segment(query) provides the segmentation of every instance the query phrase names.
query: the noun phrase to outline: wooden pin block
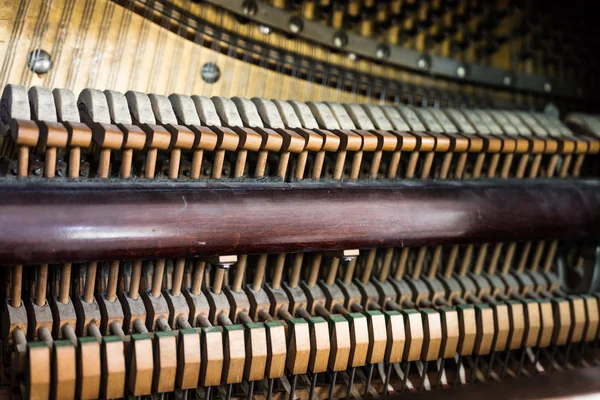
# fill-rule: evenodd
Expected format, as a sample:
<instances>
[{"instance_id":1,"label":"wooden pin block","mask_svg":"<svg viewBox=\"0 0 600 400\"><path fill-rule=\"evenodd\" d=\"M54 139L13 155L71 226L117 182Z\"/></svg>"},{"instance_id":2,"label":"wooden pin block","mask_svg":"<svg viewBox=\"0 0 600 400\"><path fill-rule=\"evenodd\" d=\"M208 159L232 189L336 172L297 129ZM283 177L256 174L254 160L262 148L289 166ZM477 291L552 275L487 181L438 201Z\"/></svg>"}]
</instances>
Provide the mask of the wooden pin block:
<instances>
[{"instance_id":1,"label":"wooden pin block","mask_svg":"<svg viewBox=\"0 0 600 400\"><path fill-rule=\"evenodd\" d=\"M388 311L384 311L384 315L386 320L386 329L388 340L387 339L385 361L391 364L401 362L404 352L406 338L404 322L404 318L402 314L397 311L392 310Z\"/></svg>"},{"instance_id":2,"label":"wooden pin block","mask_svg":"<svg viewBox=\"0 0 600 400\"><path fill-rule=\"evenodd\" d=\"M159 393L169 393L174 391L177 371L177 349L176 338L173 332L154 332L154 378L153 391Z\"/></svg>"},{"instance_id":3,"label":"wooden pin block","mask_svg":"<svg viewBox=\"0 0 600 400\"><path fill-rule=\"evenodd\" d=\"M309 326L308 322L300 318L295 318L287 320L287 352L286 367L293 375L305 374L307 371L310 359L311 351L311 340Z\"/></svg>"},{"instance_id":4,"label":"wooden pin block","mask_svg":"<svg viewBox=\"0 0 600 400\"><path fill-rule=\"evenodd\" d=\"M101 396L107 399L115 399L124 397L126 383L126 365L124 351L124 344L121 338L114 336L106 336L102 338L102 373Z\"/></svg>"},{"instance_id":5,"label":"wooden pin block","mask_svg":"<svg viewBox=\"0 0 600 400\"><path fill-rule=\"evenodd\" d=\"M76 349L72 342L67 340L55 341L52 359L52 398L58 400L66 400L75 398L77 378L77 370Z\"/></svg>"},{"instance_id":6,"label":"wooden pin block","mask_svg":"<svg viewBox=\"0 0 600 400\"><path fill-rule=\"evenodd\" d=\"M27 344L26 367L26 386L29 392L28 398L32 400L46 400L50 398L51 382L51 373L52 369L51 362L51 349L46 342L33 342Z\"/></svg>"},{"instance_id":7,"label":"wooden pin block","mask_svg":"<svg viewBox=\"0 0 600 400\"><path fill-rule=\"evenodd\" d=\"M314 373L319 373L324 372L327 370L331 356L332 341L330 341L329 330L329 324L321 317L314 317L307 319L310 327L310 340L311 344L310 349L310 356L309 369Z\"/></svg>"},{"instance_id":8,"label":"wooden pin block","mask_svg":"<svg viewBox=\"0 0 600 400\"><path fill-rule=\"evenodd\" d=\"M88 336L78 338L77 355L77 394L80 399L85 400L94 400L100 397L101 373L101 347L96 338Z\"/></svg>"},{"instance_id":9,"label":"wooden pin block","mask_svg":"<svg viewBox=\"0 0 600 400\"><path fill-rule=\"evenodd\" d=\"M201 354L200 332L196 329L180 329L178 335L178 353L177 387L184 390L197 388L200 376Z\"/></svg>"},{"instance_id":10,"label":"wooden pin block","mask_svg":"<svg viewBox=\"0 0 600 400\"><path fill-rule=\"evenodd\" d=\"M224 360L224 345L223 332L221 327L206 327L201 329L201 342L202 346L201 355L201 367L199 385L206 387L220 385L222 377Z\"/></svg>"},{"instance_id":11,"label":"wooden pin block","mask_svg":"<svg viewBox=\"0 0 600 400\"><path fill-rule=\"evenodd\" d=\"M445 359L452 358L457 353L460 336L458 311L452 307L441 307L439 310L441 318L442 330L442 335L441 352L440 357Z\"/></svg>"},{"instance_id":12,"label":"wooden pin block","mask_svg":"<svg viewBox=\"0 0 600 400\"><path fill-rule=\"evenodd\" d=\"M382 312L378 311L364 311L368 322L369 336L369 346L367 354L367 362L370 364L377 364L384 361L386 352L386 348L388 337L387 338L386 319Z\"/></svg>"},{"instance_id":13,"label":"wooden pin block","mask_svg":"<svg viewBox=\"0 0 600 400\"><path fill-rule=\"evenodd\" d=\"M153 350L153 345L151 337L147 334L134 334L130 336L128 364L128 389L130 394L137 397L151 394L154 369Z\"/></svg>"},{"instance_id":14,"label":"wooden pin block","mask_svg":"<svg viewBox=\"0 0 600 400\"><path fill-rule=\"evenodd\" d=\"M246 352L245 345L244 328L240 325L223 325L224 357L223 380L225 384L238 383L242 381L244 371Z\"/></svg>"},{"instance_id":15,"label":"wooden pin block","mask_svg":"<svg viewBox=\"0 0 600 400\"><path fill-rule=\"evenodd\" d=\"M401 312L404 318L406 340L404 352L404 359L407 361L416 361L420 359L424 338L423 323L421 315L418 310L411 309L407 310L402 310Z\"/></svg>"},{"instance_id":16,"label":"wooden pin block","mask_svg":"<svg viewBox=\"0 0 600 400\"><path fill-rule=\"evenodd\" d=\"M442 334L441 317L439 313L432 309L427 308L420 310L422 318L424 339L422 349L421 359L427 361L433 361L439 358L443 335Z\"/></svg>"},{"instance_id":17,"label":"wooden pin block","mask_svg":"<svg viewBox=\"0 0 600 400\"><path fill-rule=\"evenodd\" d=\"M244 371L244 378L250 381L252 381L264 379L267 360L267 336L264 324L260 323L250 323L244 325L246 341L246 357Z\"/></svg>"},{"instance_id":18,"label":"wooden pin block","mask_svg":"<svg viewBox=\"0 0 600 400\"><path fill-rule=\"evenodd\" d=\"M267 352L268 350L266 369L266 378L271 379L279 378L284 375L285 371L287 350L285 328L283 324L279 321L268 321L264 323L267 335ZM309 360L307 356L305 360Z\"/></svg>"},{"instance_id":19,"label":"wooden pin block","mask_svg":"<svg viewBox=\"0 0 600 400\"><path fill-rule=\"evenodd\" d=\"M350 328L347 320L339 315L331 315L328 320L329 330L329 334L331 342L331 346L329 362L329 368L335 372L347 369L350 359L351 346Z\"/></svg>"}]
</instances>

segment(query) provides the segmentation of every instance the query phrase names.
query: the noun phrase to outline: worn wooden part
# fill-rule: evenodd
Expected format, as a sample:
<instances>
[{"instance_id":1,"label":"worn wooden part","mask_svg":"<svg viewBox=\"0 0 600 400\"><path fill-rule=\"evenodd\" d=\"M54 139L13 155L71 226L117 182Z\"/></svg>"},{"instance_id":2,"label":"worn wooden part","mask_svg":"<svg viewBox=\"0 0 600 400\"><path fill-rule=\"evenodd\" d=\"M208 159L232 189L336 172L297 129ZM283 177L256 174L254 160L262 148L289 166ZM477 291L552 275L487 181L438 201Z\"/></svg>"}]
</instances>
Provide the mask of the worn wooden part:
<instances>
[{"instance_id":1,"label":"worn wooden part","mask_svg":"<svg viewBox=\"0 0 600 400\"><path fill-rule=\"evenodd\" d=\"M128 347L129 354L127 359L128 371L127 383L128 391L134 396L142 396L152 394L152 388L154 368L153 349L153 345L152 338L147 334L134 334L130 336Z\"/></svg>"},{"instance_id":2,"label":"worn wooden part","mask_svg":"<svg viewBox=\"0 0 600 400\"><path fill-rule=\"evenodd\" d=\"M568 302L562 303L562 314L560 318L556 318L553 311L554 307L551 301L545 300L539 301L540 313L540 318L541 322L540 327L540 334L537 345L539 347L548 347L549 345L554 343L555 333L557 339L567 341L570 325L570 314ZM564 324L561 328L561 319Z\"/></svg>"},{"instance_id":3,"label":"worn wooden part","mask_svg":"<svg viewBox=\"0 0 600 400\"><path fill-rule=\"evenodd\" d=\"M491 351L504 351L507 347L508 340L511 329L508 305L501 303L494 302L489 304L493 311L494 323L494 329L495 333L492 345Z\"/></svg>"},{"instance_id":4,"label":"worn wooden part","mask_svg":"<svg viewBox=\"0 0 600 400\"><path fill-rule=\"evenodd\" d=\"M399 312L394 310L388 310L383 312L386 319L386 331L388 339L386 345L385 361L392 364L402 361L405 347L406 335L403 315Z\"/></svg>"},{"instance_id":5,"label":"worn wooden part","mask_svg":"<svg viewBox=\"0 0 600 400\"><path fill-rule=\"evenodd\" d=\"M190 312L189 305L184 295L180 291L179 295L175 295L170 291L164 289L162 295L166 300L168 307L169 311L169 315L168 319L169 325L174 329L180 329L178 322L180 318L184 318L185 320L189 320Z\"/></svg>"},{"instance_id":6,"label":"worn wooden part","mask_svg":"<svg viewBox=\"0 0 600 400\"><path fill-rule=\"evenodd\" d=\"M286 368L294 375L303 374L308 370L311 353L311 342L310 327L309 322L301 318L292 318L286 319L287 329L287 339L286 341L287 347Z\"/></svg>"},{"instance_id":7,"label":"worn wooden part","mask_svg":"<svg viewBox=\"0 0 600 400\"><path fill-rule=\"evenodd\" d=\"M124 344L121 338L114 336L106 336L102 338L102 357L101 359L102 371L101 396L108 399L118 399L124 396L126 385L126 363L124 351Z\"/></svg>"},{"instance_id":8,"label":"worn wooden part","mask_svg":"<svg viewBox=\"0 0 600 400\"><path fill-rule=\"evenodd\" d=\"M421 360L428 361L433 361L439 359L443 336L440 312L429 308L425 308L420 310L423 323L423 343L421 356Z\"/></svg>"},{"instance_id":9,"label":"worn wooden part","mask_svg":"<svg viewBox=\"0 0 600 400\"><path fill-rule=\"evenodd\" d=\"M572 295L567 298L570 304L570 307L572 323L571 330L569 335L568 342L573 343L577 343L583 341L587 322L586 319L586 306L584 298L576 295Z\"/></svg>"},{"instance_id":10,"label":"worn wooden part","mask_svg":"<svg viewBox=\"0 0 600 400\"><path fill-rule=\"evenodd\" d=\"M424 338L424 334L422 317L419 311L412 309L399 311L404 316L405 336L405 346L403 354L406 361L416 361L420 359L422 352Z\"/></svg>"},{"instance_id":11,"label":"worn wooden part","mask_svg":"<svg viewBox=\"0 0 600 400\"><path fill-rule=\"evenodd\" d=\"M351 367L359 367L365 365L370 345L371 345L367 318L363 314L357 313L349 313L346 317L350 330L350 354L348 366Z\"/></svg>"},{"instance_id":12,"label":"worn wooden part","mask_svg":"<svg viewBox=\"0 0 600 400\"><path fill-rule=\"evenodd\" d=\"M388 336L385 315L380 311L372 311L368 310L363 312L368 321L369 339L369 346L367 354L367 363L372 364L376 364L384 361L385 359Z\"/></svg>"},{"instance_id":13,"label":"worn wooden part","mask_svg":"<svg viewBox=\"0 0 600 400\"><path fill-rule=\"evenodd\" d=\"M76 348L71 341L68 340L54 341L52 357L52 398L59 400L75 399L77 378L77 371Z\"/></svg>"},{"instance_id":14,"label":"worn wooden part","mask_svg":"<svg viewBox=\"0 0 600 400\"><path fill-rule=\"evenodd\" d=\"M23 303L29 314L27 327L28 329L28 336L34 338L34 340L39 340L39 333L40 329L45 327L51 332L53 328L53 317L50 303L46 301L46 302L43 306L39 307L31 297L27 299L24 299Z\"/></svg>"},{"instance_id":15,"label":"worn wooden part","mask_svg":"<svg viewBox=\"0 0 600 400\"><path fill-rule=\"evenodd\" d=\"M460 305L455 308L458 310L460 337L458 347L458 353L461 355L469 355L473 354L476 340L476 336L478 332L477 327L477 322L475 310L472 305Z\"/></svg>"},{"instance_id":16,"label":"worn wooden part","mask_svg":"<svg viewBox=\"0 0 600 400\"><path fill-rule=\"evenodd\" d=\"M265 372L267 364L268 352L267 348L268 346L266 329L264 323L250 323L244 324L245 340L245 349L246 353L244 369L244 379L251 381L260 380L265 378Z\"/></svg>"},{"instance_id":17,"label":"worn wooden part","mask_svg":"<svg viewBox=\"0 0 600 400\"><path fill-rule=\"evenodd\" d=\"M40 400L49 399L51 394L51 374L52 370L51 359L51 347L45 342L42 341L38 342L31 342L27 344L26 367L26 386L28 390L29 398L33 400Z\"/></svg>"},{"instance_id":18,"label":"worn wooden part","mask_svg":"<svg viewBox=\"0 0 600 400\"><path fill-rule=\"evenodd\" d=\"M454 307L440 307L438 310L441 316L442 336L441 350L440 357L445 359L452 358L457 352L460 338L459 321L458 313Z\"/></svg>"},{"instance_id":19,"label":"worn wooden part","mask_svg":"<svg viewBox=\"0 0 600 400\"><path fill-rule=\"evenodd\" d=\"M267 335L267 352L268 350L265 373L265 377L269 379L281 378L285 373L287 351L285 326L279 321L268 321L264 323ZM308 353L306 359L308 362Z\"/></svg>"},{"instance_id":20,"label":"worn wooden part","mask_svg":"<svg viewBox=\"0 0 600 400\"><path fill-rule=\"evenodd\" d=\"M518 349L522 346L527 322L525 314L524 305L516 300L508 300L506 303L509 309L510 329L507 343L510 350Z\"/></svg>"},{"instance_id":21,"label":"worn wooden part","mask_svg":"<svg viewBox=\"0 0 600 400\"><path fill-rule=\"evenodd\" d=\"M540 305L536 301L527 299L522 301L525 308L526 321L523 345L525 347L533 347L537 346L539 336L541 329L541 324L542 324L540 312Z\"/></svg>"},{"instance_id":22,"label":"worn wooden part","mask_svg":"<svg viewBox=\"0 0 600 400\"><path fill-rule=\"evenodd\" d=\"M328 365L329 369L335 372L345 370L348 366L350 361L351 343L350 329L348 321L340 315L330 315L327 321L329 328L329 336L331 343Z\"/></svg>"},{"instance_id":23,"label":"worn wooden part","mask_svg":"<svg viewBox=\"0 0 600 400\"><path fill-rule=\"evenodd\" d=\"M164 318L167 322L170 316L169 307L167 302L164 296L159 292L159 295L156 297L152 295L150 291L148 291L141 294L144 304L146 308L146 318L145 320L148 331L153 331L157 330L157 320Z\"/></svg>"},{"instance_id":24,"label":"worn wooden part","mask_svg":"<svg viewBox=\"0 0 600 400\"><path fill-rule=\"evenodd\" d=\"M100 388L102 376L101 344L94 337L78 337L77 356L77 396L83 400L93 400L99 398L100 394Z\"/></svg>"},{"instance_id":25,"label":"worn wooden part","mask_svg":"<svg viewBox=\"0 0 600 400\"><path fill-rule=\"evenodd\" d=\"M583 340L587 342L593 341L597 337L598 333L600 317L599 314L599 306L597 298L593 296L589 295L582 295L585 303L586 319L587 322Z\"/></svg>"},{"instance_id":26,"label":"worn wooden part","mask_svg":"<svg viewBox=\"0 0 600 400\"><path fill-rule=\"evenodd\" d=\"M154 367L153 392L162 393L174 392L177 372L177 347L176 338L173 332L155 332L153 340L154 358Z\"/></svg>"},{"instance_id":27,"label":"worn wooden part","mask_svg":"<svg viewBox=\"0 0 600 400\"><path fill-rule=\"evenodd\" d=\"M224 359L223 366L223 382L228 384L241 382L243 378L246 354L244 332L244 328L240 325L223 325L223 339L224 343L223 348Z\"/></svg>"},{"instance_id":28,"label":"worn wooden part","mask_svg":"<svg viewBox=\"0 0 600 400\"><path fill-rule=\"evenodd\" d=\"M330 340L328 322L321 317L308 317L307 319L310 330L310 351L309 368L311 372L316 373L325 372L328 368L331 352L332 344Z\"/></svg>"},{"instance_id":29,"label":"worn wooden part","mask_svg":"<svg viewBox=\"0 0 600 400\"><path fill-rule=\"evenodd\" d=\"M222 379L224 360L224 344L223 331L221 327L203 327L201 331L201 341L202 345L201 358L201 368L199 385L207 387L220 385Z\"/></svg>"},{"instance_id":30,"label":"worn wooden part","mask_svg":"<svg viewBox=\"0 0 600 400\"><path fill-rule=\"evenodd\" d=\"M200 331L193 328L179 329L177 342L178 347L177 372L176 387L183 390L197 388L200 376L201 362L201 354Z\"/></svg>"},{"instance_id":31,"label":"worn wooden part","mask_svg":"<svg viewBox=\"0 0 600 400\"><path fill-rule=\"evenodd\" d=\"M553 327L551 343L554 345L565 345L568 341L571 328L573 322L568 299L560 298L552 299L546 307L552 310ZM542 322L545 326L544 318L548 313L548 319L550 319L550 312L545 313L542 307Z\"/></svg>"}]
</instances>

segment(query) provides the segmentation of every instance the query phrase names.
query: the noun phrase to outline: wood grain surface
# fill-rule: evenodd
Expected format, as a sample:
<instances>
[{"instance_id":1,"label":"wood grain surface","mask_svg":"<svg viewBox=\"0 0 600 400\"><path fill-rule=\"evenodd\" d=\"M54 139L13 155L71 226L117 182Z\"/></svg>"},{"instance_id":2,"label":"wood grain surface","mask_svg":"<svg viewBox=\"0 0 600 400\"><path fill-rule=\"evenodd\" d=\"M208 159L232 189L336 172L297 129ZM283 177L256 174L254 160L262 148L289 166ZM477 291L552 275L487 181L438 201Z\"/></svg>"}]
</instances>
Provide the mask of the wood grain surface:
<instances>
[{"instance_id":1,"label":"wood grain surface","mask_svg":"<svg viewBox=\"0 0 600 400\"><path fill-rule=\"evenodd\" d=\"M167 95L173 93L204 95L235 96L304 100L316 99L355 102L367 102L373 99L323 86L263 68L221 53L219 48L209 47L199 38L189 40L172 31L169 23L156 23L133 11L134 0L125 0L125 7L108 0L0 0L0 88L9 83L67 88L77 93L86 87L122 91L132 90ZM48 73L41 75L33 74L27 63L29 52L40 48L51 54L53 66ZM201 77L201 67L207 63L216 63L220 70L221 78L213 84L207 83ZM200 6L192 1L180 0L175 3L183 9L195 14L201 14Z\"/></svg>"}]
</instances>

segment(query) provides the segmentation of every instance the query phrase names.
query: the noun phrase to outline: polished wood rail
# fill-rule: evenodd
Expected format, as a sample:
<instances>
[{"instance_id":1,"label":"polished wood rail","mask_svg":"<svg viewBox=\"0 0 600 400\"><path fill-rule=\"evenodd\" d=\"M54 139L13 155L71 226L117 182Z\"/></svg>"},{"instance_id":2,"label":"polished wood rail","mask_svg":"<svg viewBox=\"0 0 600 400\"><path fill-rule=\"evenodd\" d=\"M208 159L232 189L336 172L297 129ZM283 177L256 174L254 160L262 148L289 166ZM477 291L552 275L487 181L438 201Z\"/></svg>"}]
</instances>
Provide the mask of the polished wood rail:
<instances>
[{"instance_id":1,"label":"polished wood rail","mask_svg":"<svg viewBox=\"0 0 600 400\"><path fill-rule=\"evenodd\" d=\"M27 182L5 181L0 187L0 259L3 264L18 264L139 258L198 256L306 251L324 251L354 248L420 246L446 244L588 237L600 235L600 180L493 180L473 182L348 182L344 183L216 182L182 183L130 181L118 182L61 183L32 180Z\"/></svg>"}]
</instances>

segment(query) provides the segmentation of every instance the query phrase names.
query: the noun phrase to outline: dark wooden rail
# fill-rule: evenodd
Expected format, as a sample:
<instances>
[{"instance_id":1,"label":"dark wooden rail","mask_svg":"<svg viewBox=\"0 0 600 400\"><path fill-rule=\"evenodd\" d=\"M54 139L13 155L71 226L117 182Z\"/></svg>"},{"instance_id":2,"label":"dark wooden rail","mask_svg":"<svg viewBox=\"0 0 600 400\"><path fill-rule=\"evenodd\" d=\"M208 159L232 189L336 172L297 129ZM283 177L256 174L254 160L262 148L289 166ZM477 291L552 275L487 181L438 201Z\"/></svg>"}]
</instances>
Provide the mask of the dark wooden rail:
<instances>
[{"instance_id":1,"label":"dark wooden rail","mask_svg":"<svg viewBox=\"0 0 600 400\"><path fill-rule=\"evenodd\" d=\"M569 181L501 181L472 182L334 183L189 183L97 182L55 183L44 181L5 181L0 183L0 264L122 259L269 252L318 251L336 249L415 246L455 243L569 238L600 236L600 181L573 180Z\"/></svg>"}]
</instances>

